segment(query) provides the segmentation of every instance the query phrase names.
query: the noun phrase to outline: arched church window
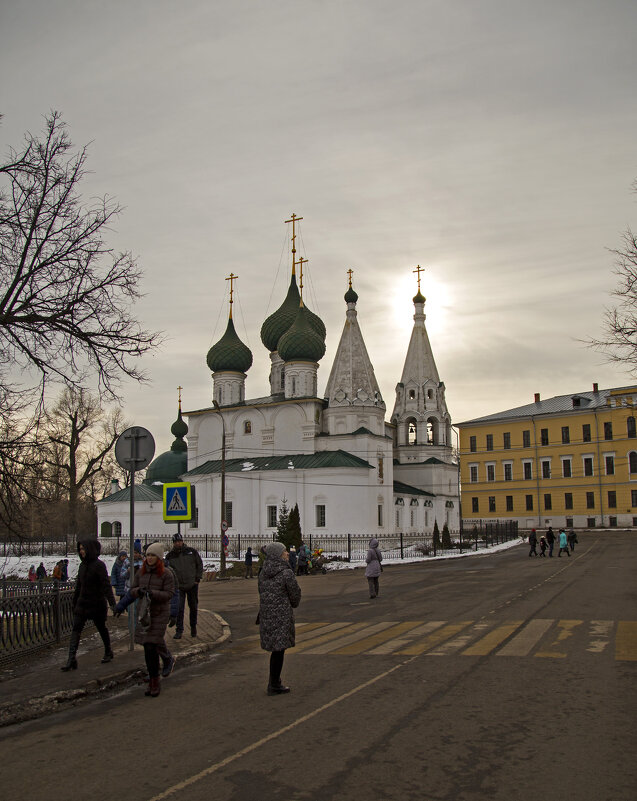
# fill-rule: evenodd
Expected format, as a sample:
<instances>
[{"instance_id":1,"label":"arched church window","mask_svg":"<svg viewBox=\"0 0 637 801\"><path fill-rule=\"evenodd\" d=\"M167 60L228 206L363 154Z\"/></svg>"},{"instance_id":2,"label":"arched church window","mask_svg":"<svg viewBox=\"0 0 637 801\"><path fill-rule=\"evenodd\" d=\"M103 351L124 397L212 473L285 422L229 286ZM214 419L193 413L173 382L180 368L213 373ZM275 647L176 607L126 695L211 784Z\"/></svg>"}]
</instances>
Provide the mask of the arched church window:
<instances>
[{"instance_id":1,"label":"arched church window","mask_svg":"<svg viewBox=\"0 0 637 801\"><path fill-rule=\"evenodd\" d=\"M409 392L409 399L415 399L415 391L414 389L410 389Z\"/></svg>"},{"instance_id":2,"label":"arched church window","mask_svg":"<svg viewBox=\"0 0 637 801\"><path fill-rule=\"evenodd\" d=\"M408 426L408 445L415 445L417 442L417 430L415 421L409 421Z\"/></svg>"},{"instance_id":3,"label":"arched church window","mask_svg":"<svg viewBox=\"0 0 637 801\"><path fill-rule=\"evenodd\" d=\"M109 522L102 522L100 529L100 537L112 537L112 524Z\"/></svg>"},{"instance_id":4,"label":"arched church window","mask_svg":"<svg viewBox=\"0 0 637 801\"><path fill-rule=\"evenodd\" d=\"M633 451L629 455L629 471L631 475L637 473L637 452Z\"/></svg>"},{"instance_id":5,"label":"arched church window","mask_svg":"<svg viewBox=\"0 0 637 801\"><path fill-rule=\"evenodd\" d=\"M427 391L427 395L428 399L432 399L433 397L433 391L434 390L430 389Z\"/></svg>"},{"instance_id":6,"label":"arched church window","mask_svg":"<svg viewBox=\"0 0 637 801\"><path fill-rule=\"evenodd\" d=\"M122 532L122 527L121 522L117 521L114 521L112 527L113 536L118 537L120 537Z\"/></svg>"},{"instance_id":7,"label":"arched church window","mask_svg":"<svg viewBox=\"0 0 637 801\"><path fill-rule=\"evenodd\" d=\"M280 389L283 390L284 390L285 386L285 372L283 368L281 371L281 382Z\"/></svg>"},{"instance_id":8,"label":"arched church window","mask_svg":"<svg viewBox=\"0 0 637 801\"><path fill-rule=\"evenodd\" d=\"M438 439L438 421L432 418L427 421L427 444L434 445L439 444Z\"/></svg>"},{"instance_id":9,"label":"arched church window","mask_svg":"<svg viewBox=\"0 0 637 801\"><path fill-rule=\"evenodd\" d=\"M292 395L295 395L296 393L296 377L293 376L292 379L292 388L291 386Z\"/></svg>"},{"instance_id":10,"label":"arched church window","mask_svg":"<svg viewBox=\"0 0 637 801\"><path fill-rule=\"evenodd\" d=\"M252 428L251 421L245 420L243 426L244 430L244 434L251 434L252 432Z\"/></svg>"},{"instance_id":11,"label":"arched church window","mask_svg":"<svg viewBox=\"0 0 637 801\"><path fill-rule=\"evenodd\" d=\"M633 438L637 437L637 433L635 417L631 416L627 418L627 434L628 438Z\"/></svg>"}]
</instances>

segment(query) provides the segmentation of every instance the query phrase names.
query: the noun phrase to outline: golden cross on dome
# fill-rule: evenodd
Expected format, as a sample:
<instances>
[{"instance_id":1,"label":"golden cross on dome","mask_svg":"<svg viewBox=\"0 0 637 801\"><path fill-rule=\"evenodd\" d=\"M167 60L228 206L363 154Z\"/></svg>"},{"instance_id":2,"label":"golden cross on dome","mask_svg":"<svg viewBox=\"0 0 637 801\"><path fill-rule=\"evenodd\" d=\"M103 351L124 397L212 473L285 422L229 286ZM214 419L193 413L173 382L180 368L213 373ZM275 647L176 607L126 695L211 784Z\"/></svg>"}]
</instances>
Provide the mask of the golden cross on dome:
<instances>
[{"instance_id":1,"label":"golden cross on dome","mask_svg":"<svg viewBox=\"0 0 637 801\"><path fill-rule=\"evenodd\" d=\"M238 276L231 272L230 276L225 279L226 281L230 281L230 301L229 299L230 306L230 310L229 317L232 318L232 314L233 294L234 289L233 285Z\"/></svg>"},{"instance_id":2,"label":"golden cross on dome","mask_svg":"<svg viewBox=\"0 0 637 801\"><path fill-rule=\"evenodd\" d=\"M418 288L418 292L420 292L420 284L421 278L420 273L424 271L426 269L419 266L421 265L417 265L417 267L413 272L418 274L417 276Z\"/></svg>"},{"instance_id":3,"label":"golden cross on dome","mask_svg":"<svg viewBox=\"0 0 637 801\"><path fill-rule=\"evenodd\" d=\"M292 271L292 275L295 275L296 257L296 248L295 243L296 237L295 226L296 222L302 220L302 217L297 217L295 213L292 212L291 219L285 221L286 224L292 222L292 256L293 260Z\"/></svg>"},{"instance_id":4,"label":"golden cross on dome","mask_svg":"<svg viewBox=\"0 0 637 801\"><path fill-rule=\"evenodd\" d=\"M300 269L299 276L299 281L300 295L302 300L303 290L303 264L308 262L308 259L304 259L303 257L299 257L298 264Z\"/></svg>"},{"instance_id":5,"label":"golden cross on dome","mask_svg":"<svg viewBox=\"0 0 637 801\"><path fill-rule=\"evenodd\" d=\"M349 282L349 288L353 287L352 286L352 277L353 271L351 268L347 270L347 271Z\"/></svg>"},{"instance_id":6,"label":"golden cross on dome","mask_svg":"<svg viewBox=\"0 0 637 801\"><path fill-rule=\"evenodd\" d=\"M182 386L178 386L177 388L179 393L179 409L181 412L181 403L182 399L181 396L181 392L183 388Z\"/></svg>"}]
</instances>

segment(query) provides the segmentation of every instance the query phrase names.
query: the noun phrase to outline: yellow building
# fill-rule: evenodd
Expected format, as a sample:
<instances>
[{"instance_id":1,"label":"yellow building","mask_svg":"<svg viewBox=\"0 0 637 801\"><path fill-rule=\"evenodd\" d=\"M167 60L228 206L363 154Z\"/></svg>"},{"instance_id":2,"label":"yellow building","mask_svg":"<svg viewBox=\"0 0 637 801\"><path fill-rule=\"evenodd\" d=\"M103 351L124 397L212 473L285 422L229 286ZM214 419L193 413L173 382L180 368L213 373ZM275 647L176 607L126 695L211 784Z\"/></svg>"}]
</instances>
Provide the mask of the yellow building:
<instances>
[{"instance_id":1,"label":"yellow building","mask_svg":"<svg viewBox=\"0 0 637 801\"><path fill-rule=\"evenodd\" d=\"M543 401L537 393L534 403L460 423L461 499L465 529L475 522L506 519L517 520L520 528L637 526L637 386L600 390L595 383L592 391L553 397Z\"/></svg>"}]
</instances>

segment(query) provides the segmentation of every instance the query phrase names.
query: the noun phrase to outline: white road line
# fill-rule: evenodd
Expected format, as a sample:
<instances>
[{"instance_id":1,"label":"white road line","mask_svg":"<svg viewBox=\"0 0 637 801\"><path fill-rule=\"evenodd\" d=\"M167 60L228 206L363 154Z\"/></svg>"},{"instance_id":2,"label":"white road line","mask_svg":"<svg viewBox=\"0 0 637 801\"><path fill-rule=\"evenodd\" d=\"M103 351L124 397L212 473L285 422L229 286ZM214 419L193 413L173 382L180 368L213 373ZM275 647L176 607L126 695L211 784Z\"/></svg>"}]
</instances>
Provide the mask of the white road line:
<instances>
[{"instance_id":1,"label":"white road line","mask_svg":"<svg viewBox=\"0 0 637 801\"><path fill-rule=\"evenodd\" d=\"M418 656L413 656L374 677L307 714L274 732L260 739L220 761L211 765L198 773L168 788L159 794L153 797L148 801L161 801L186 788L268 743L274 740L350 697L390 675L397 670L412 662Z\"/></svg>"}]
</instances>

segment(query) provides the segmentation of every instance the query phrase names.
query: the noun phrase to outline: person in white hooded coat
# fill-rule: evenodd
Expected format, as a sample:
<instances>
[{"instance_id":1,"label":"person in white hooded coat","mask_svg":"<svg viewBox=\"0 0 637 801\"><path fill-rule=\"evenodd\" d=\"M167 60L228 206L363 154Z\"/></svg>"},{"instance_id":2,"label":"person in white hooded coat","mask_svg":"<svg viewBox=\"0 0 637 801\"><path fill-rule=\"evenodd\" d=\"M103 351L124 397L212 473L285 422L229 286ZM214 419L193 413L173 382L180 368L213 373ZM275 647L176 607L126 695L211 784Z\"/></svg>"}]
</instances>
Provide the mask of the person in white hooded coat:
<instances>
[{"instance_id":1,"label":"person in white hooded coat","mask_svg":"<svg viewBox=\"0 0 637 801\"><path fill-rule=\"evenodd\" d=\"M371 538L369 544L369 549L367 553L366 560L367 568L366 566L365 575L368 580L369 590L369 595L372 599L377 597L379 593L379 577L382 570L381 561L382 563L382 555L379 549L379 541L375 538Z\"/></svg>"}]
</instances>

